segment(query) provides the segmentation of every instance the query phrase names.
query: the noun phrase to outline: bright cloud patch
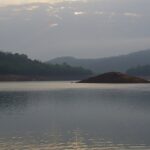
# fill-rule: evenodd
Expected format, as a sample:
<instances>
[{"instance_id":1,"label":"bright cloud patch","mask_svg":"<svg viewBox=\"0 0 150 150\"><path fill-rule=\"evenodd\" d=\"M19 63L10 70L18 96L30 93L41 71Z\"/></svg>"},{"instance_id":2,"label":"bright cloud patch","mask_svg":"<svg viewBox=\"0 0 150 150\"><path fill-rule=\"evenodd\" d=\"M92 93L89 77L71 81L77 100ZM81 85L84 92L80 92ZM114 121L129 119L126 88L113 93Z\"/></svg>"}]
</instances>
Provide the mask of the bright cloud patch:
<instances>
[{"instance_id":1,"label":"bright cloud patch","mask_svg":"<svg viewBox=\"0 0 150 150\"><path fill-rule=\"evenodd\" d=\"M86 13L82 11L78 11L80 12L74 12L74 15L84 15Z\"/></svg>"},{"instance_id":2,"label":"bright cloud patch","mask_svg":"<svg viewBox=\"0 0 150 150\"><path fill-rule=\"evenodd\" d=\"M126 12L125 14L124 12L124 16L135 17L140 17L142 15L135 13Z\"/></svg>"},{"instance_id":3,"label":"bright cloud patch","mask_svg":"<svg viewBox=\"0 0 150 150\"><path fill-rule=\"evenodd\" d=\"M29 6L31 7L27 7L26 10L31 11L32 11L39 8L39 6Z\"/></svg>"},{"instance_id":4,"label":"bright cloud patch","mask_svg":"<svg viewBox=\"0 0 150 150\"><path fill-rule=\"evenodd\" d=\"M57 27L59 25L56 23L52 23L54 24L50 24L50 27Z\"/></svg>"},{"instance_id":5,"label":"bright cloud patch","mask_svg":"<svg viewBox=\"0 0 150 150\"><path fill-rule=\"evenodd\" d=\"M39 3L45 3L54 4L66 2L87 2L87 0L0 0L0 7L4 6L15 5L22 5L26 4Z\"/></svg>"}]
</instances>

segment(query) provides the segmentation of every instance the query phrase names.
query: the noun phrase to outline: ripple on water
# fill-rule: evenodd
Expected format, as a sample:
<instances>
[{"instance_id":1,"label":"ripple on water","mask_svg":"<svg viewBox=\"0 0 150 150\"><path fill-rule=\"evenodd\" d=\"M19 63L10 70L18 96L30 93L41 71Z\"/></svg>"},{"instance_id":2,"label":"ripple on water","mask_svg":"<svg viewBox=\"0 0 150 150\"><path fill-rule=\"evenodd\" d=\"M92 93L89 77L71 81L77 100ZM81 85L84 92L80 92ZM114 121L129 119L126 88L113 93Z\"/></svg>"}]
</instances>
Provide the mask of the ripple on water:
<instances>
[{"instance_id":1,"label":"ripple on water","mask_svg":"<svg viewBox=\"0 0 150 150\"><path fill-rule=\"evenodd\" d=\"M98 139L100 140L94 139L92 139L92 138L86 141L85 141L83 137L82 137L77 133L70 141L64 142L57 140L51 140L51 138L35 140L35 137L33 140L31 137L26 139L24 138L19 137L5 138L1 138L0 141L0 150L30 150L28 149L37 150L149 150L150 148L150 147L143 144L136 145L126 144L115 144L111 141L106 141L103 139Z\"/></svg>"}]
</instances>

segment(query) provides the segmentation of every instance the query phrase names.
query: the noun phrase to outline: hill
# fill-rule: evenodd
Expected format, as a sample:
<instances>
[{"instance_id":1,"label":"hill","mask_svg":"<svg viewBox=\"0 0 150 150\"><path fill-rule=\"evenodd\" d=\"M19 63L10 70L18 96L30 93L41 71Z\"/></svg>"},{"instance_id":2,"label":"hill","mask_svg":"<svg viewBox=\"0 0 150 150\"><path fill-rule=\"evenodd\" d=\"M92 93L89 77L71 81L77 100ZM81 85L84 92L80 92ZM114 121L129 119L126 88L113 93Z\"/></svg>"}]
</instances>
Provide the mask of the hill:
<instances>
[{"instance_id":1,"label":"hill","mask_svg":"<svg viewBox=\"0 0 150 150\"><path fill-rule=\"evenodd\" d=\"M150 83L149 81L138 77L130 76L126 74L118 72L109 72L107 73L106 73L93 77L80 81L79 83Z\"/></svg>"},{"instance_id":2,"label":"hill","mask_svg":"<svg viewBox=\"0 0 150 150\"><path fill-rule=\"evenodd\" d=\"M72 79L79 79L88 76L92 74L92 72L86 69L84 69L81 67L72 67L69 65L65 64L65 63L61 65L47 64L41 62L36 60L32 60L28 58L29 57L23 54L14 53L16 54L0 52L0 80L43 80L49 80L53 79L60 80L67 79L65 80Z\"/></svg>"},{"instance_id":3,"label":"hill","mask_svg":"<svg viewBox=\"0 0 150 150\"><path fill-rule=\"evenodd\" d=\"M139 66L132 68L128 69L127 72L128 74L132 75L141 76L145 76L150 77L150 65L145 65L143 66Z\"/></svg>"},{"instance_id":4,"label":"hill","mask_svg":"<svg viewBox=\"0 0 150 150\"><path fill-rule=\"evenodd\" d=\"M142 50L144 51L140 51L132 53L126 55L122 55L118 56L105 58L93 59L79 59L72 57L61 57L53 59L47 62L47 63L60 64L64 63L64 62L70 65L75 66L81 66L85 68L90 69L94 72L97 73L101 73L113 71L126 72L129 68L138 66L139 65L145 65L150 64L150 50Z\"/></svg>"}]
</instances>

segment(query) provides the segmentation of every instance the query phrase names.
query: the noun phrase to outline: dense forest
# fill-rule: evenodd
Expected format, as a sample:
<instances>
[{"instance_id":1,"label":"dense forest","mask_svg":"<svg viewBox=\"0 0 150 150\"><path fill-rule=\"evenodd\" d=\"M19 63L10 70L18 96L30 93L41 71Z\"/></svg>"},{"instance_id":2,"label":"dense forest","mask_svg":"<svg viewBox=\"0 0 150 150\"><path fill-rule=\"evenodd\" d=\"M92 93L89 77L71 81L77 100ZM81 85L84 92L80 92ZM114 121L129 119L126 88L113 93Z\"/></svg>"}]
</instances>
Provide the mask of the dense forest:
<instances>
[{"instance_id":1,"label":"dense forest","mask_svg":"<svg viewBox=\"0 0 150 150\"><path fill-rule=\"evenodd\" d=\"M65 63L61 65L55 64L46 64L42 62L35 60L33 60L29 59L27 55L15 53L15 54L12 53L0 52L0 75L15 75L34 76L45 76L51 78L56 78L60 79L67 78L65 79L83 77L91 75L93 73L89 70L87 70L81 67L72 67L69 65Z\"/></svg>"},{"instance_id":2,"label":"dense forest","mask_svg":"<svg viewBox=\"0 0 150 150\"><path fill-rule=\"evenodd\" d=\"M127 73L131 75L144 76L150 76L150 65L146 65L142 66L138 66L134 68L131 68L127 70Z\"/></svg>"}]
</instances>

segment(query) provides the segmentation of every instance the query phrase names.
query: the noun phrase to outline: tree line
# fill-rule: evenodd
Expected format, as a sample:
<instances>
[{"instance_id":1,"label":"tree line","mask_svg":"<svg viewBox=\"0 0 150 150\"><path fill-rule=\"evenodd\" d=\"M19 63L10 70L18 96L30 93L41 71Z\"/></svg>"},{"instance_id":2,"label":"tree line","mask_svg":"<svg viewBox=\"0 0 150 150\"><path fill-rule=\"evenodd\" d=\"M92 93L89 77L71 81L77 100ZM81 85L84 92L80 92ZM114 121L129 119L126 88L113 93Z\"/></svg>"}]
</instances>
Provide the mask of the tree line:
<instances>
[{"instance_id":1,"label":"tree line","mask_svg":"<svg viewBox=\"0 0 150 150\"><path fill-rule=\"evenodd\" d=\"M3 52L0 52L0 75L11 75L9 74L16 75L38 76L56 76L60 77L65 76L87 76L92 74L93 73L89 70L85 69L81 67L73 67L65 63L61 65L55 64L47 64L40 61L36 60L29 59L27 55L23 54Z\"/></svg>"}]
</instances>

